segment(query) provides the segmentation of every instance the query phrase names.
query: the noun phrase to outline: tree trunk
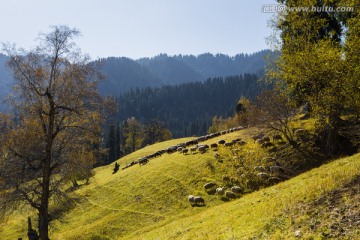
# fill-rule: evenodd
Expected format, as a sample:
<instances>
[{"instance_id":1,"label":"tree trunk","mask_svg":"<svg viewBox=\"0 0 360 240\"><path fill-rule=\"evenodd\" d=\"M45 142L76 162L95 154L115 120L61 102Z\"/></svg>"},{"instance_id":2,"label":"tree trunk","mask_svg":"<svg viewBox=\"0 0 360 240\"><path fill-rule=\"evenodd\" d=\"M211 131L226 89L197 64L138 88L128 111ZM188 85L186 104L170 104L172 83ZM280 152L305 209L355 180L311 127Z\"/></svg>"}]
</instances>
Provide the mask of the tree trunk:
<instances>
[{"instance_id":1,"label":"tree trunk","mask_svg":"<svg viewBox=\"0 0 360 240\"><path fill-rule=\"evenodd\" d=\"M337 128L336 128L332 126L327 126L323 134L324 144L325 149L327 153L333 154L337 153L340 149L341 148L340 146Z\"/></svg>"},{"instance_id":2,"label":"tree trunk","mask_svg":"<svg viewBox=\"0 0 360 240\"><path fill-rule=\"evenodd\" d=\"M38 214L39 214L39 227L38 225L39 231L39 236L41 240L49 240L48 230L49 226L49 215L48 210L50 194L50 161L51 157L49 156L48 155L47 159L44 164L43 177L42 188L42 192L41 203Z\"/></svg>"},{"instance_id":3,"label":"tree trunk","mask_svg":"<svg viewBox=\"0 0 360 240\"><path fill-rule=\"evenodd\" d=\"M325 151L330 154L335 154L339 152L342 148L342 143L340 142L339 131L339 125L341 121L338 111L333 111L333 112L329 117L329 123L325 127L322 136Z\"/></svg>"},{"instance_id":4,"label":"tree trunk","mask_svg":"<svg viewBox=\"0 0 360 240\"><path fill-rule=\"evenodd\" d=\"M48 234L49 220L48 208L49 198L49 182L45 183L45 181L44 181L42 201L41 199L41 205L39 211L39 227L38 225L39 231L39 236L41 240L49 240L49 232Z\"/></svg>"},{"instance_id":5,"label":"tree trunk","mask_svg":"<svg viewBox=\"0 0 360 240\"><path fill-rule=\"evenodd\" d=\"M39 236L41 240L49 240L49 233L48 231L50 219L49 218L49 210L48 212L50 193L50 185L51 171L52 151L52 147L54 138L53 134L54 132L55 112L54 103L51 95L48 93L48 97L50 108L49 115L49 119L47 135L47 139L46 152L45 159L43 163L43 170L42 194L40 207L39 212Z\"/></svg>"}]
</instances>

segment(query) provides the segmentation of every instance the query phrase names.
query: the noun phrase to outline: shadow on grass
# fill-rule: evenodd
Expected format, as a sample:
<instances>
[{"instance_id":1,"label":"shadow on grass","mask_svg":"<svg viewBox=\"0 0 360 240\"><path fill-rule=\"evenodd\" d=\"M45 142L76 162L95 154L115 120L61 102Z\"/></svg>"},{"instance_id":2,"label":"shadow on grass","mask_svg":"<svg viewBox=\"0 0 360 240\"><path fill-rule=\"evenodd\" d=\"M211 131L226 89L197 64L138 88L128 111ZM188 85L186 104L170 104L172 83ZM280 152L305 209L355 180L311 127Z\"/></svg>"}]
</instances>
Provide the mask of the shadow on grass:
<instances>
[{"instance_id":1,"label":"shadow on grass","mask_svg":"<svg viewBox=\"0 0 360 240\"><path fill-rule=\"evenodd\" d=\"M195 207L206 207L206 204L193 204L190 206Z\"/></svg>"}]
</instances>

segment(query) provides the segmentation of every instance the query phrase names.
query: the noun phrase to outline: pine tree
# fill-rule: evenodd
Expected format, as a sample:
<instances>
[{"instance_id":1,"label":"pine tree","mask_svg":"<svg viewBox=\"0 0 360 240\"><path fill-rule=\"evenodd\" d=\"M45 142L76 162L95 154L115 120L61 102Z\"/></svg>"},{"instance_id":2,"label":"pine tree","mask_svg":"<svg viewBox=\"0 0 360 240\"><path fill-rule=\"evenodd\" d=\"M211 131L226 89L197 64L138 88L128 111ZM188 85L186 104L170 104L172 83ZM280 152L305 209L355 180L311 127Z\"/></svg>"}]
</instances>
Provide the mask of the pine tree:
<instances>
[{"instance_id":1,"label":"pine tree","mask_svg":"<svg viewBox=\"0 0 360 240\"><path fill-rule=\"evenodd\" d=\"M107 164L111 163L117 159L116 152L116 142L115 127L114 125L110 125L109 129L108 138L108 148L109 152L108 153L108 157Z\"/></svg>"},{"instance_id":2,"label":"pine tree","mask_svg":"<svg viewBox=\"0 0 360 240\"><path fill-rule=\"evenodd\" d=\"M119 123L116 124L115 135L116 135L115 138L116 138L115 145L116 159L118 159L122 156L122 152L120 146L121 148L121 136Z\"/></svg>"}]
</instances>

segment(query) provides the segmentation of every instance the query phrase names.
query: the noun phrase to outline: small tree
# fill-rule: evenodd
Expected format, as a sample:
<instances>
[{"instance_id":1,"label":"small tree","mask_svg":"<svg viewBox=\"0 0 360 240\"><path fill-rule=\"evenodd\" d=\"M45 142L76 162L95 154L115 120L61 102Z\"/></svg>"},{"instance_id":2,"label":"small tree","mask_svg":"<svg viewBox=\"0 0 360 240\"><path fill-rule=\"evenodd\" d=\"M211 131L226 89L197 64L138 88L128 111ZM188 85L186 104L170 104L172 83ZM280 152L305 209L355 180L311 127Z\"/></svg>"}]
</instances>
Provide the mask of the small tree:
<instances>
[{"instance_id":1,"label":"small tree","mask_svg":"<svg viewBox=\"0 0 360 240\"><path fill-rule=\"evenodd\" d=\"M109 150L108 155L107 164L110 163L115 162L113 161L117 160L116 145L117 141L116 136L116 130L114 125L112 123L109 128L108 139L108 144L107 142L108 150Z\"/></svg>"},{"instance_id":2,"label":"small tree","mask_svg":"<svg viewBox=\"0 0 360 240\"><path fill-rule=\"evenodd\" d=\"M349 98L355 98L357 102L359 98L358 80L351 75L356 74L358 66L358 43L357 37L358 21L358 12L346 14L335 14L330 12L294 11L280 12L274 28L280 31L280 40L281 56L277 61L273 70L267 73L279 81L283 81L293 100L301 104L306 103L310 105L314 116L318 120L317 129L320 142L328 154L334 154L341 150L342 144L340 136L341 116L348 105L351 109L359 104L350 104ZM334 9L346 5L356 8L355 1L324 1L308 0L303 2L292 0L277 0L289 7L319 7L330 6ZM344 49L341 38L346 36L347 49ZM346 29L350 30L348 35L343 34Z\"/></svg>"},{"instance_id":3,"label":"small tree","mask_svg":"<svg viewBox=\"0 0 360 240\"><path fill-rule=\"evenodd\" d=\"M140 121L139 121L134 118L130 118L126 121L127 123L123 129L126 140L125 141L125 149L126 147L128 153L130 153L136 151L136 150L141 148L144 138L143 130L143 126Z\"/></svg>"},{"instance_id":4,"label":"small tree","mask_svg":"<svg viewBox=\"0 0 360 240\"><path fill-rule=\"evenodd\" d=\"M116 140L115 143L115 147L116 159L118 159L122 156L121 145L121 135L119 123L116 124L115 132L115 136Z\"/></svg>"},{"instance_id":5,"label":"small tree","mask_svg":"<svg viewBox=\"0 0 360 240\"><path fill-rule=\"evenodd\" d=\"M263 125L265 127L271 130L274 130L281 133L291 145L296 146L294 138L293 130L290 123L296 114L296 108L294 104L290 99L288 95L286 95L285 91L275 88L271 90L263 90L257 98L257 106L250 111L248 118L257 124Z\"/></svg>"},{"instance_id":6,"label":"small tree","mask_svg":"<svg viewBox=\"0 0 360 240\"><path fill-rule=\"evenodd\" d=\"M99 144L101 128L100 99L96 89L98 76L93 66L89 64L89 59L80 52L72 40L79 35L79 31L65 26L54 26L50 33L40 35L40 44L33 50L27 51L10 46L4 48L10 59L8 65L12 70L14 75L13 98L11 102L17 113L17 122L13 123L13 127L5 132L6 136L2 138L3 145L1 150L0 169L0 186L4 194L0 199L2 210L15 209L22 201L29 205L37 211L39 236L43 240L49 240L49 224L53 216L49 206L50 202L60 202L59 206L63 206L66 199L64 187L68 180L82 172L82 168L90 166L94 160L92 156L83 154L93 150L92 146Z\"/></svg>"},{"instance_id":7,"label":"small tree","mask_svg":"<svg viewBox=\"0 0 360 240\"><path fill-rule=\"evenodd\" d=\"M236 114L234 118L234 121L238 123L236 124L239 125L247 126L252 123L250 118L253 113L254 109L254 106L249 99L242 97L241 97L237 104L236 109Z\"/></svg>"},{"instance_id":8,"label":"small tree","mask_svg":"<svg viewBox=\"0 0 360 240\"><path fill-rule=\"evenodd\" d=\"M145 137L144 141L144 145L151 144L171 139L172 135L170 131L167 129L166 128L164 123L158 120L153 120L144 126L144 133Z\"/></svg>"}]
</instances>

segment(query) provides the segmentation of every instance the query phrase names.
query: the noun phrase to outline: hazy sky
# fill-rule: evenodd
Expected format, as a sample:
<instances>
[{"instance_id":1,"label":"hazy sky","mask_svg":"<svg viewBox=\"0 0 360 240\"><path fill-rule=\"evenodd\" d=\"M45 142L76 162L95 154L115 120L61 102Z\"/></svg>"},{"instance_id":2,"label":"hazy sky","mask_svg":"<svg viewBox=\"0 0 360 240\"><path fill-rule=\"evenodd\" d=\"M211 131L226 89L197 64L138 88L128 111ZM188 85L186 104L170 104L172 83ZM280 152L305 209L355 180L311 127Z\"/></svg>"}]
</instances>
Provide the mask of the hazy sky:
<instances>
[{"instance_id":1,"label":"hazy sky","mask_svg":"<svg viewBox=\"0 0 360 240\"><path fill-rule=\"evenodd\" d=\"M232 55L239 53L251 53L267 48L265 37L269 36L271 31L267 26L267 21L271 16L271 14L261 12L261 6L265 4L274 3L274 0L0 0L0 42L9 42L28 49L36 44L35 40L39 33L49 31L49 26L62 24L78 28L83 35L77 42L80 48L94 59L99 57L122 56L133 58L150 57L163 53L171 55L180 54L222 53Z\"/></svg>"}]
</instances>

